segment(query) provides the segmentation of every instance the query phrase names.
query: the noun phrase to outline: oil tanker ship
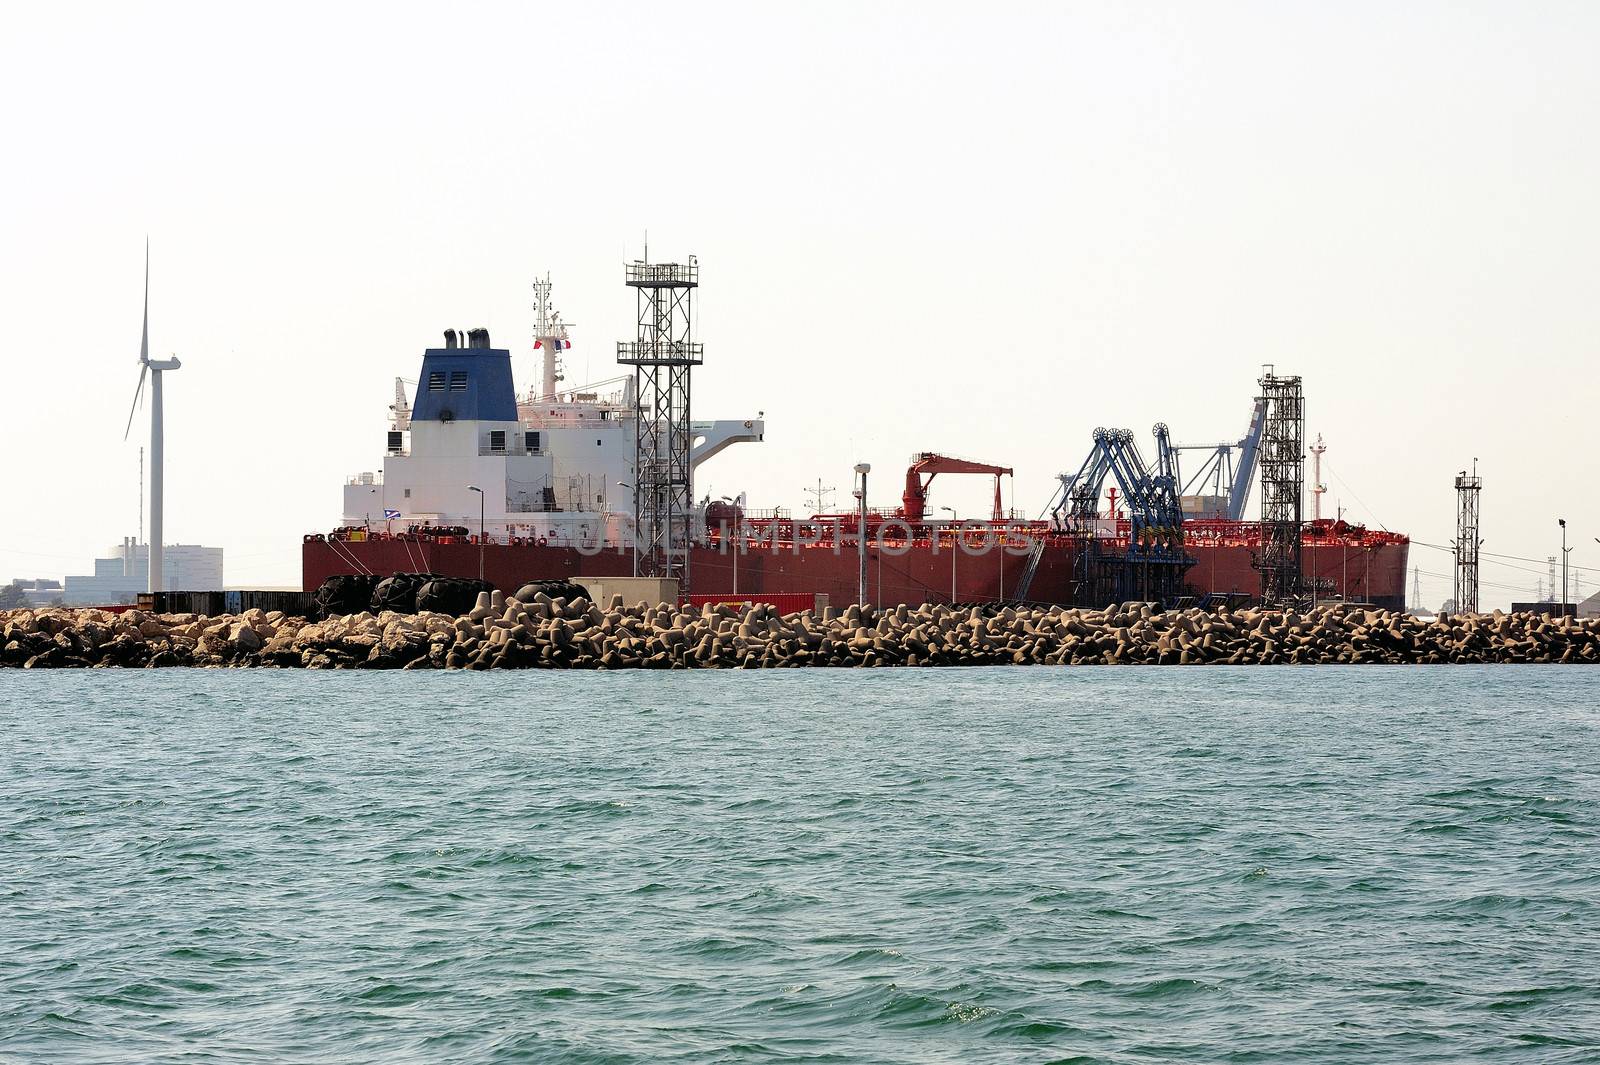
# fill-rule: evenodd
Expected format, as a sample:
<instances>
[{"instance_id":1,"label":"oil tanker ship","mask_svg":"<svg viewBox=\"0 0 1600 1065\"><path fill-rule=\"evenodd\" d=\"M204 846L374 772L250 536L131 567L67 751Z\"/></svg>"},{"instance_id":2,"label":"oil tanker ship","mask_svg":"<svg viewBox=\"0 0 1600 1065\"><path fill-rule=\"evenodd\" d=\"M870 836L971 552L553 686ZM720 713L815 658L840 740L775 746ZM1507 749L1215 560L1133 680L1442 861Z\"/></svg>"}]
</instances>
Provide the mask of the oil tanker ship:
<instances>
[{"instance_id":1,"label":"oil tanker ship","mask_svg":"<svg viewBox=\"0 0 1600 1065\"><path fill-rule=\"evenodd\" d=\"M1243 518L1260 448L1266 401L1258 399L1247 435L1237 442L1206 447L1207 459L1186 483L1178 474L1178 452L1157 426L1158 465L1145 467L1129 432L1097 430L1091 456L1077 474L1064 475L1045 516L1030 519L1002 509L1000 485L1011 469L932 453L912 457L898 507L803 515L748 507L746 497L700 500L690 518L686 592L721 597L827 596L834 605L857 601L864 571L868 600L878 604L1030 602L1089 605L1130 598L1246 601L1260 592L1263 525ZM513 387L511 350L493 347L487 330L446 331L443 347L425 349L414 390L397 378L381 469L346 478L341 526L328 533L308 533L302 546L303 585L309 592L334 575L415 572L482 578L509 592L532 580L633 574L636 377L628 375L571 390L562 390L562 353L571 347L569 331L551 306L549 280L536 281L534 349L541 357L541 379L520 393ZM1408 538L1321 518L1304 523L1299 544L1301 569L1316 595L1403 609ZM930 519L929 487L940 474L984 475L995 479L994 511L984 520ZM730 446L762 442L765 425L760 416L691 423L690 474ZM1151 486L1162 486L1169 506L1153 508Z\"/></svg>"}]
</instances>

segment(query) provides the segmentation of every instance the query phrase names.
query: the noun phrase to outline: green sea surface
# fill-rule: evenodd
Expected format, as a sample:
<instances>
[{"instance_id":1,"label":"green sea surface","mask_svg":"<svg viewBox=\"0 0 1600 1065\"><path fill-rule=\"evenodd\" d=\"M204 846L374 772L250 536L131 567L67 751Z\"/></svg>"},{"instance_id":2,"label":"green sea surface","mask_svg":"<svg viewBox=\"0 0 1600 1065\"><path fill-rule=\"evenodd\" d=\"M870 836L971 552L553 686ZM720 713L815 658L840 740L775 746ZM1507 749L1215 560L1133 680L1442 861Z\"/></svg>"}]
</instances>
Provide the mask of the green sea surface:
<instances>
[{"instance_id":1,"label":"green sea surface","mask_svg":"<svg viewBox=\"0 0 1600 1065\"><path fill-rule=\"evenodd\" d=\"M905 669L492 674L169 670L0 673L0 1063L569 1062L1586 1063L1600 1061L1600 676L1584 667Z\"/></svg>"}]
</instances>

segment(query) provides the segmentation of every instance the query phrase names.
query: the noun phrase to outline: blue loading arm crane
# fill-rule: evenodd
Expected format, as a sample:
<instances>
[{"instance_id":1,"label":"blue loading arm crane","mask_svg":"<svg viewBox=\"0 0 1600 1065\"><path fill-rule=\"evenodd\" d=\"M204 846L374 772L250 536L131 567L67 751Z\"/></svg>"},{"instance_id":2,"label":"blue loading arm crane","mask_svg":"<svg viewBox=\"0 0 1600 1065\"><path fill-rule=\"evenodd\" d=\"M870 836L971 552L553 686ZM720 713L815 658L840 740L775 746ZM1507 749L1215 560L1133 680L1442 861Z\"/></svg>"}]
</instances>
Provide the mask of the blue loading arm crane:
<instances>
[{"instance_id":1,"label":"blue loading arm crane","mask_svg":"<svg viewBox=\"0 0 1600 1065\"><path fill-rule=\"evenodd\" d=\"M1249 497L1265 422L1268 402L1265 398L1259 398L1255 403L1249 429L1245 437L1239 442L1240 452L1239 466L1233 477L1228 502L1227 515L1230 520L1241 521Z\"/></svg>"},{"instance_id":2,"label":"blue loading arm crane","mask_svg":"<svg viewBox=\"0 0 1600 1065\"><path fill-rule=\"evenodd\" d=\"M1151 508L1165 538L1176 557L1181 558L1183 551L1183 515L1181 495L1182 482L1177 449L1172 445L1168 428L1164 423L1157 423L1153 428L1157 449L1157 467L1151 483Z\"/></svg>"},{"instance_id":3,"label":"blue loading arm crane","mask_svg":"<svg viewBox=\"0 0 1600 1065\"><path fill-rule=\"evenodd\" d=\"M1129 555L1143 560L1182 564L1187 561L1183 548L1183 521L1177 460L1166 425L1159 422L1154 428L1158 457L1154 469L1145 464L1131 432L1119 431L1107 444L1117 458L1112 467L1130 502L1131 534Z\"/></svg>"},{"instance_id":4,"label":"blue loading arm crane","mask_svg":"<svg viewBox=\"0 0 1600 1065\"><path fill-rule=\"evenodd\" d=\"M1183 519L1181 496L1182 480L1177 449L1172 445L1168 428L1165 423L1157 423L1153 428L1157 449L1157 467L1152 485L1157 506L1166 525L1180 535Z\"/></svg>"},{"instance_id":5,"label":"blue loading arm crane","mask_svg":"<svg viewBox=\"0 0 1600 1065\"><path fill-rule=\"evenodd\" d=\"M1166 425L1156 425L1157 465L1147 467L1130 431L1098 428L1093 433L1093 447L1076 474L1060 476L1060 485L1047 510L1065 531L1087 537L1080 561L1079 593L1109 601L1137 596L1167 602L1183 594L1185 571L1195 563L1184 549L1181 485L1177 449L1172 446ZM1120 486L1130 519L1130 535L1126 551L1115 557L1100 553L1095 525L1102 488L1108 475Z\"/></svg>"},{"instance_id":6,"label":"blue loading arm crane","mask_svg":"<svg viewBox=\"0 0 1600 1065\"><path fill-rule=\"evenodd\" d=\"M1092 531L1094 521L1098 515L1098 503L1104 479L1110 468L1110 455L1100 443L1109 431L1096 427L1093 435L1095 445L1076 474L1060 476L1060 487L1046 510L1058 518L1063 528L1079 532Z\"/></svg>"},{"instance_id":7,"label":"blue loading arm crane","mask_svg":"<svg viewBox=\"0 0 1600 1065\"><path fill-rule=\"evenodd\" d=\"M1127 430L1114 430L1097 443L1106 450L1111 459L1110 468L1122 490L1128 507L1130 522L1130 553L1136 553L1145 542L1144 531L1151 523L1149 500L1149 478L1131 432Z\"/></svg>"},{"instance_id":8,"label":"blue loading arm crane","mask_svg":"<svg viewBox=\"0 0 1600 1065\"><path fill-rule=\"evenodd\" d=\"M1266 414L1266 400L1256 400L1247 434L1236 442L1211 445L1192 445L1171 447L1174 452L1186 450L1209 452L1208 456L1190 480L1182 488L1182 495L1203 494L1222 497L1222 509L1218 515L1233 521L1242 520L1252 486ZM1238 450L1238 464L1235 468L1235 450Z\"/></svg>"}]
</instances>

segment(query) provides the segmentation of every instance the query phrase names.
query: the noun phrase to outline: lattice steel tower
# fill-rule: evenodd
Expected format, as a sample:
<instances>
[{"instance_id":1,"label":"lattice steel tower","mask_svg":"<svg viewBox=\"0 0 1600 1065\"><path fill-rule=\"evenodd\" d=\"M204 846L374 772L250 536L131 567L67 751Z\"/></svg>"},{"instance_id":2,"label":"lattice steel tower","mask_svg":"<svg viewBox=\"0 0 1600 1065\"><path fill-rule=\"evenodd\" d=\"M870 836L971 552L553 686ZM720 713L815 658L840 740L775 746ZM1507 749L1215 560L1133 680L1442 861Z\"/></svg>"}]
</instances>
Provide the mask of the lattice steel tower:
<instances>
[{"instance_id":1,"label":"lattice steel tower","mask_svg":"<svg viewBox=\"0 0 1600 1065\"><path fill-rule=\"evenodd\" d=\"M1268 403L1260 447L1259 464L1262 490L1260 555L1257 564L1261 574L1261 598L1264 605L1286 606L1300 600L1303 588L1301 559L1302 502L1304 489L1304 409L1300 376L1278 377L1268 365L1260 381L1261 393L1257 400Z\"/></svg>"},{"instance_id":2,"label":"lattice steel tower","mask_svg":"<svg viewBox=\"0 0 1600 1065\"><path fill-rule=\"evenodd\" d=\"M1481 479L1476 473L1476 458L1471 475L1462 470L1455 479L1458 506L1457 535L1455 541L1455 578L1454 591L1456 611L1460 613L1477 613L1479 609L1479 562L1478 557L1481 540L1479 533L1479 504L1481 489Z\"/></svg>"},{"instance_id":3,"label":"lattice steel tower","mask_svg":"<svg viewBox=\"0 0 1600 1065\"><path fill-rule=\"evenodd\" d=\"M618 343L617 363L635 367L636 417L634 575L678 579L681 593L689 592L689 553L693 515L690 455L692 444L690 413L692 367L702 362L702 345L693 340L693 294L698 285L698 263L691 255L687 264L635 262L626 265L625 283L636 290L637 322L636 341Z\"/></svg>"}]
</instances>

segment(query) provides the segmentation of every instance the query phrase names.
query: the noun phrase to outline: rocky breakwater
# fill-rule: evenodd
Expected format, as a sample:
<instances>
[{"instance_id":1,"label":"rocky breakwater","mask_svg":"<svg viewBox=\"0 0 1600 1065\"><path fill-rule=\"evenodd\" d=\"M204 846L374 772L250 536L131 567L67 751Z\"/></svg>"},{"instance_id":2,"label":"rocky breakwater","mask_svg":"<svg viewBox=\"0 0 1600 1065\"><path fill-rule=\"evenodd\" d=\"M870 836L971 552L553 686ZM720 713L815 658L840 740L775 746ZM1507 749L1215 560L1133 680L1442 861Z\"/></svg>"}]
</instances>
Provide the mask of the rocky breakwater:
<instances>
[{"instance_id":1,"label":"rocky breakwater","mask_svg":"<svg viewBox=\"0 0 1600 1065\"><path fill-rule=\"evenodd\" d=\"M484 592L473 610L463 614L366 612L316 621L257 611L221 617L56 609L0 613L0 666L29 668L160 666L449 669L536 668L752 668L808 666L971 665L1454 663L1600 661L1600 621L1500 613L1423 620L1401 613L1326 606L1303 614L1268 610L1162 611L1138 602L1102 610L1021 607L953 608L937 605L782 614L765 605L708 605L697 610L649 604L599 606L581 598L526 591L513 598Z\"/></svg>"}]
</instances>

